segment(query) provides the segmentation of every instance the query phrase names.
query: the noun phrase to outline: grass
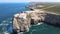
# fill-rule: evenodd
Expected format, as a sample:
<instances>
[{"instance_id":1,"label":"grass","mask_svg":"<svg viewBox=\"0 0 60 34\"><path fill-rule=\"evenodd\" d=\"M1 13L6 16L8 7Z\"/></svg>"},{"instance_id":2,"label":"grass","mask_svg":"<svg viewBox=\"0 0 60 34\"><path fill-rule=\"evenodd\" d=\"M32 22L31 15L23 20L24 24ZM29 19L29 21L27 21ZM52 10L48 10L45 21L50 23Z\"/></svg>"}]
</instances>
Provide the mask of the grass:
<instances>
[{"instance_id":1,"label":"grass","mask_svg":"<svg viewBox=\"0 0 60 34\"><path fill-rule=\"evenodd\" d=\"M37 7L37 9L43 9L43 10L56 13L60 14L60 5L57 5L57 6L45 9L42 8L45 8L50 6L52 5L46 5L43 7Z\"/></svg>"},{"instance_id":2,"label":"grass","mask_svg":"<svg viewBox=\"0 0 60 34\"><path fill-rule=\"evenodd\" d=\"M52 12L59 13L60 15L60 6L56 6L51 8L45 9L44 10Z\"/></svg>"}]
</instances>

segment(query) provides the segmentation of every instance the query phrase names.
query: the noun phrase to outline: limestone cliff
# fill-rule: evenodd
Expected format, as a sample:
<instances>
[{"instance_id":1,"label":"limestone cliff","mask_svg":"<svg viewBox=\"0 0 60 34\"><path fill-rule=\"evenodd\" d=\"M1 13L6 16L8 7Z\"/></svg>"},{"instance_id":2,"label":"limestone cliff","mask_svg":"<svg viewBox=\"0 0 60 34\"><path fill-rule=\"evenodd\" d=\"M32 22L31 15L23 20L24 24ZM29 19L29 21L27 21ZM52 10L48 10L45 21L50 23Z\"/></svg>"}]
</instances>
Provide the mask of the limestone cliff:
<instances>
[{"instance_id":1,"label":"limestone cliff","mask_svg":"<svg viewBox=\"0 0 60 34\"><path fill-rule=\"evenodd\" d=\"M15 30L17 32L28 32L29 31L30 23L30 18L25 18L27 19L20 18L21 13L19 14L14 15L13 24L13 32ZM23 13L27 15L26 16L28 15L25 13Z\"/></svg>"},{"instance_id":2,"label":"limestone cliff","mask_svg":"<svg viewBox=\"0 0 60 34\"><path fill-rule=\"evenodd\" d=\"M45 11L41 10L34 10L32 11L28 11L20 13L14 15L13 26L13 32L15 30L17 32L28 32L30 27L30 25L38 24L38 22L44 22L56 25L56 24L60 25L60 15L51 13L49 13Z\"/></svg>"}]
</instances>

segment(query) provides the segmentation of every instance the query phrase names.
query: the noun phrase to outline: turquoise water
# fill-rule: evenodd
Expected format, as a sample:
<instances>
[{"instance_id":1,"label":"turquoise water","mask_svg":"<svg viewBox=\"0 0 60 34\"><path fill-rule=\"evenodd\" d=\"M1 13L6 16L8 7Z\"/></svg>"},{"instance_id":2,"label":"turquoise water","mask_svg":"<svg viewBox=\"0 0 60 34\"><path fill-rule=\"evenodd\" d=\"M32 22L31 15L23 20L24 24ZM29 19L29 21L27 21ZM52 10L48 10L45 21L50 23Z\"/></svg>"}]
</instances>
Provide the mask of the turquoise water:
<instances>
[{"instance_id":1,"label":"turquoise water","mask_svg":"<svg viewBox=\"0 0 60 34\"><path fill-rule=\"evenodd\" d=\"M31 27L29 32L25 33L26 34L60 34L60 28L49 25L43 23L43 24L37 26L33 26Z\"/></svg>"},{"instance_id":2,"label":"turquoise water","mask_svg":"<svg viewBox=\"0 0 60 34\"><path fill-rule=\"evenodd\" d=\"M2 33L8 31L8 25L12 24L13 15L20 12L21 11L25 11L30 9L24 7L30 5L27 3L0 3L0 34L4 34ZM44 23L39 25L33 26L33 24L30 28L30 31L28 32L21 33L24 34L60 34L60 28L59 27L51 26L53 25L48 25ZM3 25L2 26L2 24L3 24Z\"/></svg>"}]
</instances>

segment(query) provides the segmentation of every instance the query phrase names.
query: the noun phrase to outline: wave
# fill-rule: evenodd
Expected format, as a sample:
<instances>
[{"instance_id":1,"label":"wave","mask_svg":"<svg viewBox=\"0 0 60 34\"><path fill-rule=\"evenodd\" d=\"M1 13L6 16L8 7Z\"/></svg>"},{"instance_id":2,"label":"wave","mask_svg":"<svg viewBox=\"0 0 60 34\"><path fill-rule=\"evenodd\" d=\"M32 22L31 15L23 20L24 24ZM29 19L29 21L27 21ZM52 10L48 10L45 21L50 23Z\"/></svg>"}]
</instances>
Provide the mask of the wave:
<instances>
[{"instance_id":1,"label":"wave","mask_svg":"<svg viewBox=\"0 0 60 34\"><path fill-rule=\"evenodd\" d=\"M30 25L33 26L38 26L44 24L42 22L35 25Z\"/></svg>"}]
</instances>

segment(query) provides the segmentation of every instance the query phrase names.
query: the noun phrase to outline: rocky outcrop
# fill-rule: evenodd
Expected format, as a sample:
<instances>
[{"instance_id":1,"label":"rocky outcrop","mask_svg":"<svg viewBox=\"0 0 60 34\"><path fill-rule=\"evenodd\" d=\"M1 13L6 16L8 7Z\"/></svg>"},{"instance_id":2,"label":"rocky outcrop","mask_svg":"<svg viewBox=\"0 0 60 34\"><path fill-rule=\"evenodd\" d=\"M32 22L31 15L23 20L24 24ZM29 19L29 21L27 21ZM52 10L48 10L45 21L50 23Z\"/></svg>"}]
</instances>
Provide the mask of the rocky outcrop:
<instances>
[{"instance_id":1,"label":"rocky outcrop","mask_svg":"<svg viewBox=\"0 0 60 34\"><path fill-rule=\"evenodd\" d=\"M16 32L28 32L29 31L30 23L30 18L27 18L23 17L23 19L21 15L23 14L27 16L27 14L25 13L21 13L19 14L14 15L13 24L13 31ZM25 18L25 19L24 20L24 18Z\"/></svg>"},{"instance_id":2,"label":"rocky outcrop","mask_svg":"<svg viewBox=\"0 0 60 34\"><path fill-rule=\"evenodd\" d=\"M28 32L30 27L30 25L34 25L39 23L40 22L44 22L56 25L56 24L59 25L60 25L60 15L57 14L49 13L45 11L39 10L34 10L32 11L28 11L20 13L14 15L13 24L13 31L20 32Z\"/></svg>"},{"instance_id":3,"label":"rocky outcrop","mask_svg":"<svg viewBox=\"0 0 60 34\"><path fill-rule=\"evenodd\" d=\"M36 10L32 11L29 11L28 13L28 11L20 13L14 15L13 24L13 31L16 32L28 32L29 30L30 25L34 25L39 23L37 22L44 21L46 13L47 12Z\"/></svg>"}]
</instances>

